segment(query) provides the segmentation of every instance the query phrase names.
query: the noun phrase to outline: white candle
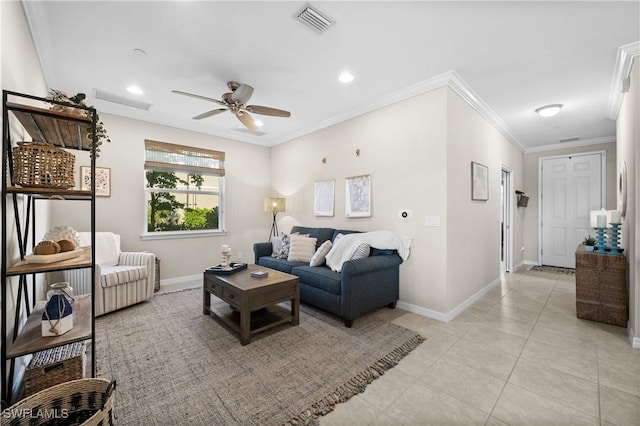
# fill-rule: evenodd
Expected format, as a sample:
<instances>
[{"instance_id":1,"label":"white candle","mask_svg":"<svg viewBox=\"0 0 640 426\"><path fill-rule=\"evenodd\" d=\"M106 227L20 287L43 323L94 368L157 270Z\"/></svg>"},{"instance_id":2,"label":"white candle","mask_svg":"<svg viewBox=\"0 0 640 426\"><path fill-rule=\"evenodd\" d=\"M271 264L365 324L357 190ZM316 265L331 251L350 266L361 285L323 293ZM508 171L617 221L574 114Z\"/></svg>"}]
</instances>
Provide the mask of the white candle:
<instances>
[{"instance_id":1,"label":"white candle","mask_svg":"<svg viewBox=\"0 0 640 426\"><path fill-rule=\"evenodd\" d=\"M616 210L615 210L611 212L611 223L618 224L622 223L621 222L621 212Z\"/></svg>"},{"instance_id":2,"label":"white candle","mask_svg":"<svg viewBox=\"0 0 640 426\"><path fill-rule=\"evenodd\" d=\"M606 226L607 215L598 215L597 218L597 228L605 228Z\"/></svg>"}]
</instances>

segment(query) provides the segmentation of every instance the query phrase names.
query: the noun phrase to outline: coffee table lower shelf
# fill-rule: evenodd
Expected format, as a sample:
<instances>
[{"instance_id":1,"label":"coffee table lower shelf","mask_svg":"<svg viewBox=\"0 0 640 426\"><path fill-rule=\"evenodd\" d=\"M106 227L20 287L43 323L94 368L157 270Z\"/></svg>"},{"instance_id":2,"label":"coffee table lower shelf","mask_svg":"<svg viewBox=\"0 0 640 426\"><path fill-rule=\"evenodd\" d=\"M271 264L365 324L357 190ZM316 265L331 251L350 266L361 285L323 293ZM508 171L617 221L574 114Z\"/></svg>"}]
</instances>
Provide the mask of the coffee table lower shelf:
<instances>
[{"instance_id":1,"label":"coffee table lower shelf","mask_svg":"<svg viewBox=\"0 0 640 426\"><path fill-rule=\"evenodd\" d=\"M283 324L289 323L293 323L295 319L290 311L277 305L273 305L268 307L260 309L251 313L250 334L252 336ZM222 302L218 304L210 307L210 313L213 318L217 320L223 325L229 328L233 333L241 334L240 319L240 312L232 308L227 304Z\"/></svg>"}]
</instances>

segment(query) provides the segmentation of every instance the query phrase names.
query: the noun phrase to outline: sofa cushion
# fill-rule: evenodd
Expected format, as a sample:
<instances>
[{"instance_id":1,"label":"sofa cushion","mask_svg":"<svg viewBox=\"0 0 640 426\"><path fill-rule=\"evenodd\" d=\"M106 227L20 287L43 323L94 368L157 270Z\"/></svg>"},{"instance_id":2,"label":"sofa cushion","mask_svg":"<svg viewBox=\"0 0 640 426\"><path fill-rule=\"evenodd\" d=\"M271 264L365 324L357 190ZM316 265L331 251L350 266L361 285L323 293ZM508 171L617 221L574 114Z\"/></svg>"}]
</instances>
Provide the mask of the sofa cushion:
<instances>
[{"instance_id":1,"label":"sofa cushion","mask_svg":"<svg viewBox=\"0 0 640 426\"><path fill-rule=\"evenodd\" d=\"M316 250L316 238L303 236L302 235L292 234L290 237L290 246L288 256L288 261L300 261L309 262L313 256Z\"/></svg>"},{"instance_id":2,"label":"sofa cushion","mask_svg":"<svg viewBox=\"0 0 640 426\"><path fill-rule=\"evenodd\" d=\"M363 259L364 258L369 257L370 253L370 248L369 244L365 243L363 243L358 246L353 254L350 259L351 260Z\"/></svg>"},{"instance_id":3,"label":"sofa cushion","mask_svg":"<svg viewBox=\"0 0 640 426\"><path fill-rule=\"evenodd\" d=\"M282 247L284 234L280 234L282 235L275 236L271 236L270 243L271 241L272 247L272 257L278 257L280 253Z\"/></svg>"},{"instance_id":4,"label":"sofa cushion","mask_svg":"<svg viewBox=\"0 0 640 426\"><path fill-rule=\"evenodd\" d=\"M301 284L305 284L310 286L315 287L336 295L341 295L341 277L340 273L335 272L325 266L317 267L307 266L297 266L292 269L291 273L298 276Z\"/></svg>"},{"instance_id":5,"label":"sofa cushion","mask_svg":"<svg viewBox=\"0 0 640 426\"><path fill-rule=\"evenodd\" d=\"M146 279L148 275L148 268L145 266L110 266L108 267L102 267L101 286L105 288L136 281Z\"/></svg>"},{"instance_id":6,"label":"sofa cushion","mask_svg":"<svg viewBox=\"0 0 640 426\"><path fill-rule=\"evenodd\" d=\"M333 233L331 239L334 243L336 238L339 234L341 234L345 235L354 233L358 233L361 231L344 230L340 230L336 229Z\"/></svg>"},{"instance_id":7,"label":"sofa cushion","mask_svg":"<svg viewBox=\"0 0 640 426\"><path fill-rule=\"evenodd\" d=\"M266 256L259 259L259 265L276 270L287 273L291 273L292 268L296 266L308 265L308 262L294 261L289 261L286 259L275 258Z\"/></svg>"},{"instance_id":8,"label":"sofa cushion","mask_svg":"<svg viewBox=\"0 0 640 426\"><path fill-rule=\"evenodd\" d=\"M325 259L327 254L332 247L332 243L329 239L320 245L320 246L314 254L310 261L310 266L314 267L321 266L325 263Z\"/></svg>"},{"instance_id":9,"label":"sofa cushion","mask_svg":"<svg viewBox=\"0 0 640 426\"><path fill-rule=\"evenodd\" d=\"M297 232L301 234L307 234L311 237L315 237L317 240L316 244L316 248L326 241L333 239L334 229L332 228L316 228L297 226L293 226L291 232L292 233Z\"/></svg>"}]
</instances>

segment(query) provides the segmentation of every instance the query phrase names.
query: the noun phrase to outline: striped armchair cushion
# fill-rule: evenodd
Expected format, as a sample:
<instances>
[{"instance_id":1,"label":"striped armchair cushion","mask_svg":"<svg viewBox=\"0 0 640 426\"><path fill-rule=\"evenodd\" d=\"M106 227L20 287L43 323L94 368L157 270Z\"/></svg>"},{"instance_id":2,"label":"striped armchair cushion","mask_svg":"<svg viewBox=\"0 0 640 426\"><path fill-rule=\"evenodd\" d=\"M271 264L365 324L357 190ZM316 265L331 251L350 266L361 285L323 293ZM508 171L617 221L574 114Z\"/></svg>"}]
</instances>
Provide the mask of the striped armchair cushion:
<instances>
[{"instance_id":1,"label":"striped armchair cushion","mask_svg":"<svg viewBox=\"0 0 640 426\"><path fill-rule=\"evenodd\" d=\"M145 266L114 266L110 267L102 267L101 286L105 288L117 285L140 280L147 278L148 274L148 268Z\"/></svg>"}]
</instances>

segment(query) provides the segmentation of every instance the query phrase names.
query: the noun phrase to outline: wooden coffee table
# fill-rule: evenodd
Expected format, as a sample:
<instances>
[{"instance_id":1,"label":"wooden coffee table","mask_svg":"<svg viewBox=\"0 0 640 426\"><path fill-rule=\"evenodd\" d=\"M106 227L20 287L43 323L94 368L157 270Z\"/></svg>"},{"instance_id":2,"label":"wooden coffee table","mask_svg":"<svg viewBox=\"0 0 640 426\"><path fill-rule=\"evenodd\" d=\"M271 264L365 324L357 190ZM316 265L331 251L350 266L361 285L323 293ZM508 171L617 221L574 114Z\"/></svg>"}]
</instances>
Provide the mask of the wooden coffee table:
<instances>
[{"instance_id":1,"label":"wooden coffee table","mask_svg":"<svg viewBox=\"0 0 640 426\"><path fill-rule=\"evenodd\" d=\"M203 313L207 315L211 314L223 324L238 334L242 345L246 345L250 343L252 335L291 321L294 326L299 324L299 277L256 265L248 265L247 269L239 271L229 275L221 275L204 272L203 283ZM257 278L251 277L250 273L257 270L263 270L268 272L268 276L264 278ZM211 298L212 294L227 303L211 307ZM290 300L291 304L290 312L276 304Z\"/></svg>"}]
</instances>

